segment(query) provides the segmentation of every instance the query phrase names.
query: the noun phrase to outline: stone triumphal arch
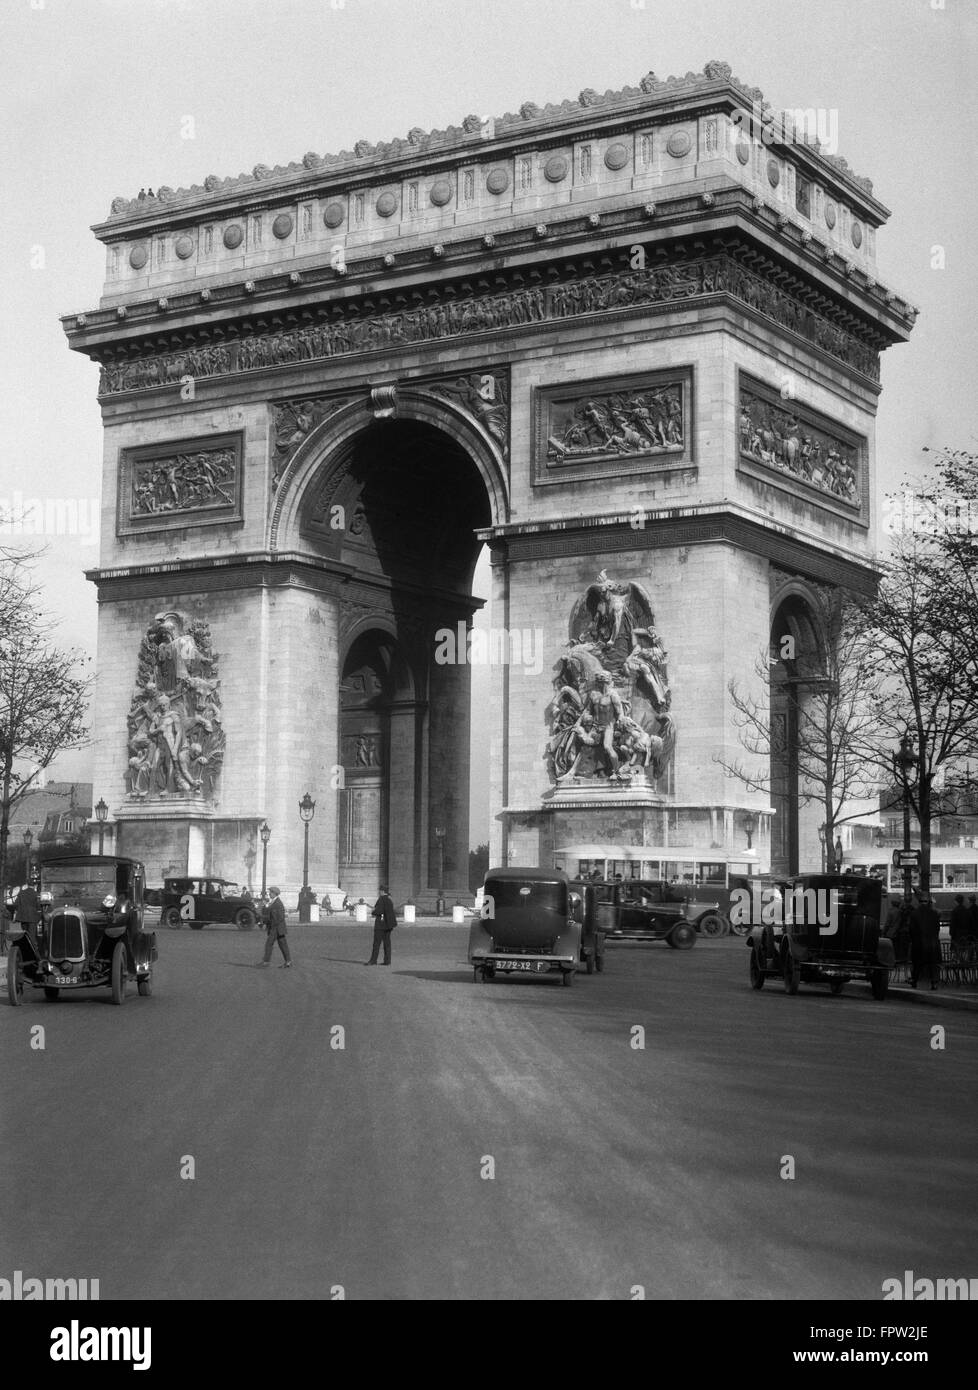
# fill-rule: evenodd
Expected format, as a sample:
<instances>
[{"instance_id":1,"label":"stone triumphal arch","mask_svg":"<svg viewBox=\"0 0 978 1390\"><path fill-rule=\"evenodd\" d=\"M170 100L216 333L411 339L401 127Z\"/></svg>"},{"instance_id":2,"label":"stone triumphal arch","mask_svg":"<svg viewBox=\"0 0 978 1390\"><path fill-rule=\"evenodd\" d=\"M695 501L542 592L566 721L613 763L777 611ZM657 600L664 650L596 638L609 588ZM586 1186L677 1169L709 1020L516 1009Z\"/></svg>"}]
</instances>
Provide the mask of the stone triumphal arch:
<instances>
[{"instance_id":1,"label":"stone triumphal arch","mask_svg":"<svg viewBox=\"0 0 978 1390\"><path fill-rule=\"evenodd\" d=\"M875 236L889 214L845 161L770 119L761 94L714 61L704 71L517 112L353 150L116 201L95 232L106 248L106 283L97 309L63 319L70 346L97 361L105 435L100 600L95 792L109 804L115 846L146 860L151 882L168 869L257 876L258 826L269 823L268 877L296 885L304 839L296 805L308 789L317 803L309 838L310 880L366 896L386 877L398 899L430 900L440 873L449 892L464 885L467 870L473 567L484 544L492 558L489 727L489 783L494 861L547 864L563 845L595 842L734 853L753 824L760 862L788 869L806 850L784 767L762 792L731 779L722 766L742 759L727 684L749 682L775 631L803 629L826 591L873 589L876 541L874 428L881 350L908 337L916 311L877 279Z\"/></svg>"}]
</instances>

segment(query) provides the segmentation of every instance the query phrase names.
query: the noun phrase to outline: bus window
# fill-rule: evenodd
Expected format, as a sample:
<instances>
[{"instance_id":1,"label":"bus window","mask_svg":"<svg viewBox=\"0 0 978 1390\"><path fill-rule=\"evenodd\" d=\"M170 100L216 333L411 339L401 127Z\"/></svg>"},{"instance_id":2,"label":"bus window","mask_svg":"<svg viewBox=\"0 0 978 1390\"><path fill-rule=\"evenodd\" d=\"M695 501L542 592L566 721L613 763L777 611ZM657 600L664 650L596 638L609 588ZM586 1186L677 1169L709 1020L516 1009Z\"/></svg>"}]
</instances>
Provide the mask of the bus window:
<instances>
[{"instance_id":1,"label":"bus window","mask_svg":"<svg viewBox=\"0 0 978 1390\"><path fill-rule=\"evenodd\" d=\"M978 865L974 864L948 863L945 867L947 888L974 892L978 883Z\"/></svg>"},{"instance_id":2,"label":"bus window","mask_svg":"<svg viewBox=\"0 0 978 1390\"><path fill-rule=\"evenodd\" d=\"M705 885L707 884L721 887L725 886L725 871L726 867L723 862L705 861L697 866L699 871L699 882Z\"/></svg>"}]
</instances>

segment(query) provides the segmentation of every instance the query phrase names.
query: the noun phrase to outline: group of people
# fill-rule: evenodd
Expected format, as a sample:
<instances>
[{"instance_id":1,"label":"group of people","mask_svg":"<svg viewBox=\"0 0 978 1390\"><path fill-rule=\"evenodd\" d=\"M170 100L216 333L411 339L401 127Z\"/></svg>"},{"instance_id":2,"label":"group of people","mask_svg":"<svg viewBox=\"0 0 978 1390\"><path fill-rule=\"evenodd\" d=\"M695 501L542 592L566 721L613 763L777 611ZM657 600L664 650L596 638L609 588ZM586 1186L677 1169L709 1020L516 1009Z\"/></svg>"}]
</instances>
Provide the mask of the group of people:
<instances>
[{"instance_id":1,"label":"group of people","mask_svg":"<svg viewBox=\"0 0 978 1390\"><path fill-rule=\"evenodd\" d=\"M276 945L284 958L280 968L292 968L293 964L288 939L286 913L279 886L272 885L268 890L267 901L261 900L260 915L266 929L266 939L263 957L257 964L262 968L270 965L273 952ZM371 958L364 964L376 966L381 950L383 951L383 965L391 965L391 933L397 924L395 908L386 886L381 886L372 913L374 920L374 931Z\"/></svg>"},{"instance_id":2,"label":"group of people","mask_svg":"<svg viewBox=\"0 0 978 1390\"><path fill-rule=\"evenodd\" d=\"M893 940L895 960L898 964L910 961L910 986L915 989L925 977L929 980L931 990L937 990L940 978L941 962L940 930L941 920L931 898L915 888L912 905L901 899L892 906L885 925L885 935ZM960 930L961 918L955 919L952 911L952 940L955 940L955 925ZM955 902L963 907L963 899L960 895Z\"/></svg>"}]
</instances>

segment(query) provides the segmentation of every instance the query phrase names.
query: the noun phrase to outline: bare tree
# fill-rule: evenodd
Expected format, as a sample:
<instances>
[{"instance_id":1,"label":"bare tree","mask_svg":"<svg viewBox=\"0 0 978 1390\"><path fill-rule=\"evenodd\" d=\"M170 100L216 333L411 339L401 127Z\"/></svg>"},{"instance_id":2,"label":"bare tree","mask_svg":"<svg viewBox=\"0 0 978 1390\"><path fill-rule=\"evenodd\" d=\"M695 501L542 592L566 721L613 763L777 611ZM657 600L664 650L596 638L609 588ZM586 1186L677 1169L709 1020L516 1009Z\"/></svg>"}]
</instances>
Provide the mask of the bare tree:
<instances>
[{"instance_id":1,"label":"bare tree","mask_svg":"<svg viewBox=\"0 0 978 1390\"><path fill-rule=\"evenodd\" d=\"M864 641L862 613L849 597L838 591L826 591L818 600L825 645L820 652L798 650L794 639L786 637L780 647L761 653L755 668L762 689L760 694L742 691L734 679L728 685L740 741L756 765L752 770L740 760L728 762L718 755L715 759L728 775L739 780L749 789L772 794L771 756L784 758L788 752L784 737L770 719L770 685L783 682L795 713L794 751L797 762L799 804L819 803L822 812L828 872L836 872L835 840L837 827L866 814L865 809L852 809L857 803L876 798L879 781L872 749L875 730L872 696L881 683L881 675Z\"/></svg>"},{"instance_id":2,"label":"bare tree","mask_svg":"<svg viewBox=\"0 0 978 1390\"><path fill-rule=\"evenodd\" d=\"M899 518L892 554L885 562L876 600L863 605L867 656L873 654L888 677L871 702L878 729L875 754L878 768L896 779L901 792L906 792L921 828L921 888L929 890L932 823L938 815L951 813L974 792L970 764L978 747L978 540L970 528L970 518L978 519L978 473L973 456L944 453L926 482L906 486L895 513ZM893 773L892 752L905 734L911 735L915 763Z\"/></svg>"},{"instance_id":3,"label":"bare tree","mask_svg":"<svg viewBox=\"0 0 978 1390\"><path fill-rule=\"evenodd\" d=\"M0 549L0 886L5 883L9 827L12 814L59 751L78 746L85 740L84 719L91 685L80 669L84 659L74 650L60 650L49 642L51 624L40 608L38 590L30 568L38 553Z\"/></svg>"}]
</instances>

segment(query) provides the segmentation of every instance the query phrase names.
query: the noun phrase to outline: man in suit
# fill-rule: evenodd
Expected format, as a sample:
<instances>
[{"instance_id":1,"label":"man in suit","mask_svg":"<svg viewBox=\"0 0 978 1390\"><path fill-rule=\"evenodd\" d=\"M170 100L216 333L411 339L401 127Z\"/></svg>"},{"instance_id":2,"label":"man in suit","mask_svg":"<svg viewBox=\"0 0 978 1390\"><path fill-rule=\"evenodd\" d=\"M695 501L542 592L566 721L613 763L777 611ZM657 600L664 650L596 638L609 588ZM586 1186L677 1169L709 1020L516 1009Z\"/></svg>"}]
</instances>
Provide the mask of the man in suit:
<instances>
[{"instance_id":1,"label":"man in suit","mask_svg":"<svg viewBox=\"0 0 978 1390\"><path fill-rule=\"evenodd\" d=\"M37 926L41 919L41 912L39 896L33 885L29 883L20 888L9 911L13 920L20 924L22 928L36 935Z\"/></svg>"},{"instance_id":2,"label":"man in suit","mask_svg":"<svg viewBox=\"0 0 978 1390\"><path fill-rule=\"evenodd\" d=\"M940 939L940 918L930 898L914 890L916 901L910 915L911 969L911 986L915 988L924 974L929 976L931 990L937 990L941 962Z\"/></svg>"},{"instance_id":3,"label":"man in suit","mask_svg":"<svg viewBox=\"0 0 978 1390\"><path fill-rule=\"evenodd\" d=\"M383 965L391 965L391 932L397 924L394 906L386 887L380 886L379 895L373 909L374 927L372 954L367 964L374 965L378 963L378 955L382 944L384 955Z\"/></svg>"},{"instance_id":4,"label":"man in suit","mask_svg":"<svg viewBox=\"0 0 978 1390\"><path fill-rule=\"evenodd\" d=\"M276 885L269 888L269 903L262 911L262 919L267 928L267 933L263 960L258 965L269 966L274 946L277 942L285 961L280 968L292 968L292 961L287 936L286 918L285 909L280 896L280 890Z\"/></svg>"}]
</instances>

